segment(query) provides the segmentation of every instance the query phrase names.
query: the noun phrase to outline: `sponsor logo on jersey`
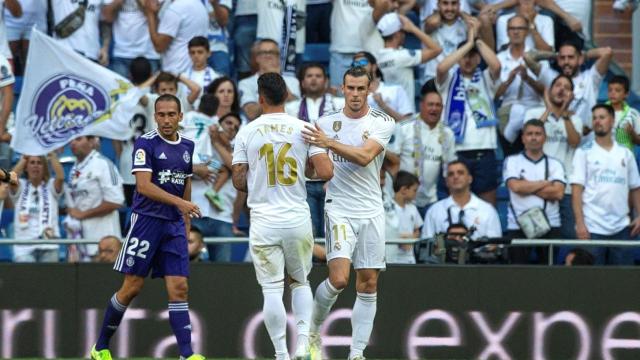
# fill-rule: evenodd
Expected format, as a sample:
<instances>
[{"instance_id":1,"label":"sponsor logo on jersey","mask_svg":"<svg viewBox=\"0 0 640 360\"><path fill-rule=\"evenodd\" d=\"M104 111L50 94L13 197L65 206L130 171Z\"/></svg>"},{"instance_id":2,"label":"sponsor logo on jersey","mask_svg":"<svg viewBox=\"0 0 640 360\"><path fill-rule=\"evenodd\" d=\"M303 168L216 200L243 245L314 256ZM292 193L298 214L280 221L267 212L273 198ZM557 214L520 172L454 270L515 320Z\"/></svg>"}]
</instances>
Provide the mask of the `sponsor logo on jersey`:
<instances>
[{"instance_id":1,"label":"sponsor logo on jersey","mask_svg":"<svg viewBox=\"0 0 640 360\"><path fill-rule=\"evenodd\" d=\"M171 170L163 170L158 173L158 181L161 185L166 183L170 183L178 185L184 185L187 174L180 172L174 172Z\"/></svg>"},{"instance_id":2,"label":"sponsor logo on jersey","mask_svg":"<svg viewBox=\"0 0 640 360\"><path fill-rule=\"evenodd\" d=\"M333 130L336 132L340 131L342 126L342 121L334 121L333 124Z\"/></svg>"},{"instance_id":3,"label":"sponsor logo on jersey","mask_svg":"<svg viewBox=\"0 0 640 360\"><path fill-rule=\"evenodd\" d=\"M186 149L183 155L183 160L186 162L184 163L189 163L191 159L190 155Z\"/></svg>"},{"instance_id":4,"label":"sponsor logo on jersey","mask_svg":"<svg viewBox=\"0 0 640 360\"><path fill-rule=\"evenodd\" d=\"M142 149L137 149L135 153L134 160L134 165L139 166L145 165L146 161L146 154L144 150Z\"/></svg>"}]
</instances>

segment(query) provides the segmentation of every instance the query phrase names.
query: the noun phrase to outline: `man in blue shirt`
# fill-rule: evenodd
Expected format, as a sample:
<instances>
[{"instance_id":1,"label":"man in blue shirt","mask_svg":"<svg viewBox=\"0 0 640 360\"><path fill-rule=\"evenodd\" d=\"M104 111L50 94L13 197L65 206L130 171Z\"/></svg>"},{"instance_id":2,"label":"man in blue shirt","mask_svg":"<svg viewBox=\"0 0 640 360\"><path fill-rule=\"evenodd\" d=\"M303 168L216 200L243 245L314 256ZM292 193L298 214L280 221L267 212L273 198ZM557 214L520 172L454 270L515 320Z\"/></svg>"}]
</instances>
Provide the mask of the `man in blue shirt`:
<instances>
[{"instance_id":1,"label":"man in blue shirt","mask_svg":"<svg viewBox=\"0 0 640 360\"><path fill-rule=\"evenodd\" d=\"M115 270L125 274L123 285L112 297L107 308L98 340L90 353L93 360L111 360L111 355L108 349L109 341L119 325L128 305L141 290L146 276L152 271L152 278L164 276L169 298L169 320L178 344L181 359L193 360L204 359L201 355L195 354L191 347L191 327L187 304L188 250L187 236L190 225L190 217L200 217L200 209L191 202L191 188L193 141L183 137L177 130L183 116L179 99L172 95L166 94L159 97L155 103L155 118L158 128L138 138L134 146L132 171L137 179L133 202L130 229L114 266Z\"/></svg>"}]
</instances>

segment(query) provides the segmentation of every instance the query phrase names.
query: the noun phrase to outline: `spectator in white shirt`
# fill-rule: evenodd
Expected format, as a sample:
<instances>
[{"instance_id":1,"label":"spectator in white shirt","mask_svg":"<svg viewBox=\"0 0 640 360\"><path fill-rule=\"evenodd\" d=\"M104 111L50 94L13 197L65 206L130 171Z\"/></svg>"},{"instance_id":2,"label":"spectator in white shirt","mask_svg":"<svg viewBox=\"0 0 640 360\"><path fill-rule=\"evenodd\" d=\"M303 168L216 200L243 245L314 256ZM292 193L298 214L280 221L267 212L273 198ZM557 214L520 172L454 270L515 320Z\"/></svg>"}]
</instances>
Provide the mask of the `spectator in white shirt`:
<instances>
[{"instance_id":1,"label":"spectator in white shirt","mask_svg":"<svg viewBox=\"0 0 640 360\"><path fill-rule=\"evenodd\" d=\"M82 237L98 239L108 235L112 235L121 238L121 228L117 209L123 206L124 196L121 177L113 163L96 150L98 138L91 136L81 136L71 141L71 149L77 160L71 169L65 202L67 206L67 214L81 223ZM97 254L97 245L80 246L80 261L88 261Z\"/></svg>"},{"instance_id":2,"label":"spectator in white shirt","mask_svg":"<svg viewBox=\"0 0 640 360\"><path fill-rule=\"evenodd\" d=\"M41 31L46 33L48 28L47 23L47 17L48 5L46 0L11 0L9 1L4 1L4 20L6 27L6 36L13 59L13 63L16 74L22 75L26 62L31 32L34 27Z\"/></svg>"},{"instance_id":3,"label":"spectator in white shirt","mask_svg":"<svg viewBox=\"0 0 640 360\"><path fill-rule=\"evenodd\" d=\"M232 0L208 0L206 6L209 13L209 29L207 35L209 42L211 54L208 60L209 66L214 69L217 73L231 76L231 67L229 51L229 36L228 27L231 11L233 8L233 4Z\"/></svg>"},{"instance_id":4,"label":"spectator in white shirt","mask_svg":"<svg viewBox=\"0 0 640 360\"><path fill-rule=\"evenodd\" d=\"M206 37L196 36L188 42L188 49L191 65L186 73L185 76L198 85L200 89L204 89L214 80L221 76L212 68L208 66L207 60L210 56L211 52L209 46L209 42ZM194 103L193 108L197 110L202 94L202 90ZM188 91L183 86L182 91Z\"/></svg>"},{"instance_id":5,"label":"spectator in white shirt","mask_svg":"<svg viewBox=\"0 0 640 360\"><path fill-rule=\"evenodd\" d=\"M23 156L13 169L18 177L25 171L27 176L16 183L10 185L10 195L14 203L14 224L16 240L25 240L48 239L60 237L59 220L58 215L59 201L64 189L64 171L54 151L48 157L42 156ZM43 244L41 245L14 245L14 262L58 262L59 254L59 245ZM50 178L49 164L55 173L55 178Z\"/></svg>"},{"instance_id":6,"label":"spectator in white shirt","mask_svg":"<svg viewBox=\"0 0 640 360\"><path fill-rule=\"evenodd\" d=\"M372 107L381 110L391 116L398 122L412 115L415 111L413 100L408 97L406 92L400 85L387 84L383 79L383 75L378 67L376 59L371 53L365 52L360 52L355 54L353 58L352 67L360 66L365 68L369 72L371 80L369 87L368 104Z\"/></svg>"},{"instance_id":7,"label":"spectator in white shirt","mask_svg":"<svg viewBox=\"0 0 640 360\"><path fill-rule=\"evenodd\" d=\"M600 104L593 107L593 128L596 139L588 142L576 151L573 161L574 168L571 180L573 191L572 203L575 214L577 238L582 239L607 240L627 240L640 234L640 216L636 216L631 222L629 204L631 200L636 215L640 210L640 177L635 159L630 150L616 143L613 139L611 133L614 123L615 112L610 105ZM633 265L633 250L629 248L590 248L596 259L596 264Z\"/></svg>"},{"instance_id":8,"label":"spectator in white shirt","mask_svg":"<svg viewBox=\"0 0 640 360\"><path fill-rule=\"evenodd\" d=\"M543 148L546 138L545 127L542 121L536 119L527 121L523 129L522 139L525 149L522 153L507 157L504 164L503 177L509 190L510 204L508 211L508 237L513 238L526 238L516 218L536 207L543 210L552 229L541 238L552 239L561 238L560 223L559 201L563 198L566 182L564 167L560 161L545 154ZM532 247L510 247L509 252L511 263L520 264L525 264L529 263ZM544 247L536 247L538 264L548 264L548 249Z\"/></svg>"},{"instance_id":9,"label":"spectator in white shirt","mask_svg":"<svg viewBox=\"0 0 640 360\"><path fill-rule=\"evenodd\" d=\"M304 12L305 0L259 0L257 3L258 17L256 39L270 39L276 41L280 49L281 63L287 63L290 61L286 57L294 52L297 56L297 58L293 63L303 56L304 51L305 41L305 27L303 23L297 21L299 12ZM296 17L296 21L295 41L290 43L292 39L292 34L288 31L294 20ZM287 29L283 28L286 21ZM291 11L291 17L287 17L290 13L287 11Z\"/></svg>"},{"instance_id":10,"label":"spectator in white shirt","mask_svg":"<svg viewBox=\"0 0 640 360\"><path fill-rule=\"evenodd\" d=\"M604 47L591 49L583 54L575 43L569 42L559 44L558 53L531 51L526 53L524 58L527 65L538 77L538 79L547 89L559 73L569 76L572 80L575 88L574 93L574 99L569 109L575 113L579 118L583 120L584 132L590 131L591 108L596 104L600 85L608 69L613 53L611 47ZM595 59L595 63L585 72L580 69L584 62L589 59ZM539 63L539 61L552 58L556 59L556 67L552 68L547 62Z\"/></svg>"},{"instance_id":11,"label":"spectator in white shirt","mask_svg":"<svg viewBox=\"0 0 640 360\"><path fill-rule=\"evenodd\" d=\"M633 153L634 149L634 145L640 145L640 112L629 105L626 101L630 91L630 86L629 79L623 75L616 75L611 78L608 83L608 103L615 109L615 122L613 135L618 143L629 148Z\"/></svg>"},{"instance_id":12,"label":"spectator in white shirt","mask_svg":"<svg viewBox=\"0 0 640 360\"><path fill-rule=\"evenodd\" d=\"M130 65L134 58L141 56L148 59L152 67L153 74L160 68L160 56L155 50L150 38L147 20L141 7L139 0L113 0L112 6L105 7L103 12L104 20L113 24L112 30L114 43L113 50L113 56L109 63L111 69L124 77L128 77Z\"/></svg>"},{"instance_id":13,"label":"spectator in white shirt","mask_svg":"<svg viewBox=\"0 0 640 360\"><path fill-rule=\"evenodd\" d=\"M508 44L510 39L508 29L508 20L517 15L521 16L528 20L528 27L529 31L525 40L525 46L526 50L536 49L542 51L552 51L555 45L554 23L552 18L546 15L537 13L535 0L519 0L514 13L506 14L499 17L496 23L496 48L498 51Z\"/></svg>"},{"instance_id":14,"label":"spectator in white shirt","mask_svg":"<svg viewBox=\"0 0 640 360\"><path fill-rule=\"evenodd\" d=\"M240 105L249 119L252 120L258 117L261 112L260 106L258 103L258 87L257 80L260 75L270 72L281 73L280 52L277 42L270 39L261 39L254 45L253 52L258 67L258 71L250 77L244 79L240 81L238 86L240 94ZM282 76L287 86L289 93L288 102L300 97L300 91L299 82L297 78L285 74Z\"/></svg>"},{"instance_id":15,"label":"spectator in white shirt","mask_svg":"<svg viewBox=\"0 0 640 360\"><path fill-rule=\"evenodd\" d=\"M497 132L496 128L498 123L493 102L499 81L501 65L492 49L482 40L475 38L480 25L477 20L471 19L467 41L460 44L459 49L448 56L439 63L436 70L436 84L444 100L444 119L453 132L456 140L456 150L458 158L465 161L470 168L474 181L472 189L478 196L492 204L496 204L496 193L499 175L496 165ZM479 66L482 58L488 66L483 72Z\"/></svg>"},{"instance_id":16,"label":"spectator in white shirt","mask_svg":"<svg viewBox=\"0 0 640 360\"><path fill-rule=\"evenodd\" d=\"M189 54L187 46L189 41L196 36L207 36L209 21L208 13L202 1L198 0L181 0L171 2L164 8L159 20L160 4L156 1L146 1L144 9L147 19L150 37L155 50L161 54L162 64L162 70L178 74L187 71L190 66Z\"/></svg>"},{"instance_id":17,"label":"spectator in white shirt","mask_svg":"<svg viewBox=\"0 0 640 360\"><path fill-rule=\"evenodd\" d=\"M393 187L395 195L390 203L390 208L385 208L386 218L386 228L385 233L388 240L399 238L412 239L418 238L420 234L420 229L423 223L423 219L415 205L412 203L415 199L419 184L419 179L414 175L405 171L399 171L393 183ZM413 244L386 244L386 255L388 263L415 264L416 261L413 250Z\"/></svg>"},{"instance_id":18,"label":"spectator in white shirt","mask_svg":"<svg viewBox=\"0 0 640 360\"><path fill-rule=\"evenodd\" d=\"M386 80L390 83L402 86L405 90L410 101L415 100L414 67L418 65L426 62L438 56L442 51L439 45L410 21L407 17L394 13L390 13L383 16L378 22L377 27L383 37L384 43L384 48L378 50L376 56L380 69ZM412 50L401 48L404 44L406 35L405 32L414 35L420 40L424 48L420 51Z\"/></svg>"},{"instance_id":19,"label":"spectator in white shirt","mask_svg":"<svg viewBox=\"0 0 640 360\"><path fill-rule=\"evenodd\" d=\"M396 128L393 141L389 145L386 155L393 165L399 164L399 169L416 175L419 179L418 193L415 201L422 218L429 206L437 201L437 183L444 171L446 164L456 159L455 152L455 142L453 132L441 120L443 106L440 94L434 89L430 89L424 94L420 103L420 111L413 119L401 122Z\"/></svg>"},{"instance_id":20,"label":"spectator in white shirt","mask_svg":"<svg viewBox=\"0 0 640 360\"><path fill-rule=\"evenodd\" d=\"M13 108L14 97L13 84L15 83L15 79L11 65L7 59L2 55L0 55L0 168L9 168L11 165L11 150L10 146L11 136L7 130L8 121Z\"/></svg>"},{"instance_id":21,"label":"spectator in white shirt","mask_svg":"<svg viewBox=\"0 0 640 360\"><path fill-rule=\"evenodd\" d=\"M54 24L59 25L62 21L75 12L80 10L79 7L84 6L84 20L81 26L70 34L63 38L64 34L59 33L54 27L54 33L59 42L63 43L84 56L103 65L107 65L109 61L108 54L111 38L111 30L106 27L100 28L100 21L101 15L110 10L114 5L113 0L89 0L85 2L70 0L60 0L51 2Z\"/></svg>"}]
</instances>

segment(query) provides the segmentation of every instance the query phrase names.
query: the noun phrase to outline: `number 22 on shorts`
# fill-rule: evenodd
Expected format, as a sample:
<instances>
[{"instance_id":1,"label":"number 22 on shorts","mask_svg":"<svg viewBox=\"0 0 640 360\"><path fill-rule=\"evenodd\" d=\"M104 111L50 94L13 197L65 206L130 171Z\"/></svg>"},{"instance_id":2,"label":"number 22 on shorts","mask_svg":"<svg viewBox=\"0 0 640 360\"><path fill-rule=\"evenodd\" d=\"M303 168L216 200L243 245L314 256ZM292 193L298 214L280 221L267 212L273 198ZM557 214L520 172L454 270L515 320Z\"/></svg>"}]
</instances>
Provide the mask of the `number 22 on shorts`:
<instances>
[{"instance_id":1,"label":"number 22 on shorts","mask_svg":"<svg viewBox=\"0 0 640 360\"><path fill-rule=\"evenodd\" d=\"M147 240L140 241L137 237L133 237L129 239L127 247L126 254L132 256L137 256L143 259L146 259L146 252L149 250L150 244Z\"/></svg>"}]
</instances>

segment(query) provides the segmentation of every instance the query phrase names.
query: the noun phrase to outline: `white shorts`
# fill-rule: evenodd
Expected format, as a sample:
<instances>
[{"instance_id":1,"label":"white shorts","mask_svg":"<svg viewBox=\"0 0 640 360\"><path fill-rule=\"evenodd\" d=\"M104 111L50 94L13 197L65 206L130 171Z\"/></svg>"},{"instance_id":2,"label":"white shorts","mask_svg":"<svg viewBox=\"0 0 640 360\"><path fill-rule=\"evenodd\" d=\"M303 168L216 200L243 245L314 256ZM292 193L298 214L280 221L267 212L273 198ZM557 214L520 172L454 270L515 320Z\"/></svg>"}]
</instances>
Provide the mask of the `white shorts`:
<instances>
[{"instance_id":1,"label":"white shorts","mask_svg":"<svg viewBox=\"0 0 640 360\"><path fill-rule=\"evenodd\" d=\"M286 229L265 227L257 224L252 224L250 228L250 252L256 273L258 283L263 284L281 281L285 278L285 268L289 276L299 283L306 283L312 266L312 251L314 242L311 221L310 219L299 227Z\"/></svg>"},{"instance_id":2,"label":"white shorts","mask_svg":"<svg viewBox=\"0 0 640 360\"><path fill-rule=\"evenodd\" d=\"M325 235L326 243L327 261L337 258L342 258L351 259L354 269L384 269L386 266L385 255L385 216L384 211L372 218L351 218L333 215L329 212L325 212Z\"/></svg>"}]
</instances>

